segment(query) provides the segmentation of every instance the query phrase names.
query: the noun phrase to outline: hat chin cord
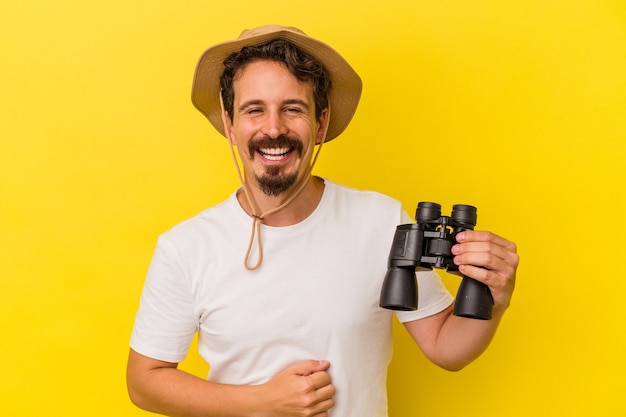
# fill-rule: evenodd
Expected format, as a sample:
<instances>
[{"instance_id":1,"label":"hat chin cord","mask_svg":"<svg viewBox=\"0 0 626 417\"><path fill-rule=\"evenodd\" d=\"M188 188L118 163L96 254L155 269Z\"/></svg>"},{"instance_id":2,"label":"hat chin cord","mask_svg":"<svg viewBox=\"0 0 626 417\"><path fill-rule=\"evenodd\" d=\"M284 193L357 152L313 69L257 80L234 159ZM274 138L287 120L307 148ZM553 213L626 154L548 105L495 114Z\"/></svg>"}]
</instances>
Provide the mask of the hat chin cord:
<instances>
[{"instance_id":1,"label":"hat chin cord","mask_svg":"<svg viewBox=\"0 0 626 417\"><path fill-rule=\"evenodd\" d=\"M240 166L238 162L234 148L233 141L228 138L232 157L236 167L238 176L248 203L252 212L252 228L248 246L243 263L245 268L250 271L258 269L262 262L263 256L263 249L261 235L261 226L266 216L275 213L289 205L302 191L306 185L325 141L328 129L329 123L326 123L321 141L310 165L307 170L302 182L294 192L280 205L259 215L259 210L257 205L242 174ZM258 250L258 257L255 265L249 265L252 248L255 242L255 237ZM228 135L228 131L223 103L220 93L221 115L225 133ZM328 110L327 120L330 121L330 104Z\"/></svg>"}]
</instances>

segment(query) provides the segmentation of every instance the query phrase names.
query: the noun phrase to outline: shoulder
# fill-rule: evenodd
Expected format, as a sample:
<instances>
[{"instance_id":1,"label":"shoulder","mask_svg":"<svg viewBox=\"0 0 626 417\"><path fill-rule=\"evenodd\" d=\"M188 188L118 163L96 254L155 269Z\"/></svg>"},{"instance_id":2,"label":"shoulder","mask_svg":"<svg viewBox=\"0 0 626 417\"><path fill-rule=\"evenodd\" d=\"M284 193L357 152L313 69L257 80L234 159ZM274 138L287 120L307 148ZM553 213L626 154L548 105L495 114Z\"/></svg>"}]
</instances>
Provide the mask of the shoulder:
<instances>
[{"instance_id":1,"label":"shoulder","mask_svg":"<svg viewBox=\"0 0 626 417\"><path fill-rule=\"evenodd\" d=\"M324 180L330 196L336 200L338 200L343 203L348 203L358 205L368 205L395 210L401 209L402 205L397 199L376 191L358 189L335 183L329 180Z\"/></svg>"},{"instance_id":2,"label":"shoulder","mask_svg":"<svg viewBox=\"0 0 626 417\"><path fill-rule=\"evenodd\" d=\"M328 180L325 180L326 187L328 195L329 204L334 212L353 219L366 220L370 222L378 220L382 220L395 226L400 223L405 219L405 214L401 202L394 198L379 192L368 190L362 190L338 184Z\"/></svg>"},{"instance_id":3,"label":"shoulder","mask_svg":"<svg viewBox=\"0 0 626 417\"><path fill-rule=\"evenodd\" d=\"M201 239L205 239L209 236L217 234L223 229L227 227L235 227L238 222L239 213L237 209L236 199L233 194L227 199L217 204L202 211L191 217L180 222L161 234L159 240L163 242L169 242L175 246L185 245L185 243L191 243Z\"/></svg>"}]
</instances>

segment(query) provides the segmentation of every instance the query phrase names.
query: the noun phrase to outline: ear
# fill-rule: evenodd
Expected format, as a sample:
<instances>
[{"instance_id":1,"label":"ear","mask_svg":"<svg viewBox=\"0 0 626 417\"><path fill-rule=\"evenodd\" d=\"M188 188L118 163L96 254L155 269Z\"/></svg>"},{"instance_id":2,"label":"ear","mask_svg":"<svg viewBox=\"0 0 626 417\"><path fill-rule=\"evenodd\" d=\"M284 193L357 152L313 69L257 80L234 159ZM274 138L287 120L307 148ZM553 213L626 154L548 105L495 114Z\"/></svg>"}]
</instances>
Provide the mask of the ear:
<instances>
[{"instance_id":1,"label":"ear","mask_svg":"<svg viewBox=\"0 0 626 417\"><path fill-rule=\"evenodd\" d=\"M322 111L322 113L318 119L318 128L316 134L316 145L321 144L325 140L325 136L327 131L327 127L330 120L330 112L328 108L327 108Z\"/></svg>"},{"instance_id":2,"label":"ear","mask_svg":"<svg viewBox=\"0 0 626 417\"><path fill-rule=\"evenodd\" d=\"M222 110L222 118L224 125L225 133L227 137L228 140L234 145L236 144L232 120L228 114L225 110Z\"/></svg>"}]
</instances>

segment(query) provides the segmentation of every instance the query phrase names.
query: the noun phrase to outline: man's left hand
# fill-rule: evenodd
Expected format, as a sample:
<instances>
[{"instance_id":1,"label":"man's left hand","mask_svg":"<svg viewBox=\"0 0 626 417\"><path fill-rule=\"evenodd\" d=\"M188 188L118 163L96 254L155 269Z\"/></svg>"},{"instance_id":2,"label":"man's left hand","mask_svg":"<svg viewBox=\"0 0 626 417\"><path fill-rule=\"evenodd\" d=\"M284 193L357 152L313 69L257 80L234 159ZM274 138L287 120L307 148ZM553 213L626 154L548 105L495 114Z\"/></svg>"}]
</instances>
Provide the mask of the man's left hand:
<instances>
[{"instance_id":1,"label":"man's left hand","mask_svg":"<svg viewBox=\"0 0 626 417\"><path fill-rule=\"evenodd\" d=\"M516 281L516 272L519 262L516 244L493 233L485 231L477 231L470 230L459 233L456 237L458 243L453 246L454 263L459 266L459 271L464 275L482 282L488 286L494 299L494 308L501 308L506 309L510 304Z\"/></svg>"}]
</instances>

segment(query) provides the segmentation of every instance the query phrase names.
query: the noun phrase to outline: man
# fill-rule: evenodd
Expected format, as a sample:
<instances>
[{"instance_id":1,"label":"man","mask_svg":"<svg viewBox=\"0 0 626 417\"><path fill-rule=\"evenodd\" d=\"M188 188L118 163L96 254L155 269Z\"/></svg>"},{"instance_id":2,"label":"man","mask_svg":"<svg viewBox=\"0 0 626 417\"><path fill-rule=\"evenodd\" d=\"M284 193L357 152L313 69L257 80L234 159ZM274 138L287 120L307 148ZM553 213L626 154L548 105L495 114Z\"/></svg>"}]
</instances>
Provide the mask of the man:
<instances>
[{"instance_id":1,"label":"man","mask_svg":"<svg viewBox=\"0 0 626 417\"><path fill-rule=\"evenodd\" d=\"M131 341L127 378L131 400L141 408L168 415L280 417L284 416L387 417L386 372L391 356L392 312L378 307L379 295L395 226L411 220L397 201L377 193L352 190L310 174L316 157L315 147L335 138L345 129L357 108L362 82L347 62L335 50L294 28L267 26L243 32L239 38L207 49L197 65L192 98L195 105L238 152L243 166L242 185L229 199L176 226L160 237L147 277ZM479 356L488 345L512 296L518 259L514 244L490 232L468 231L460 234L452 252L461 272L488 285L494 298L493 319L487 321L462 318L452 315L452 298L433 271L419 272L419 310L396 313L426 356L434 363L448 370L459 370ZM196 331L199 335L199 352L212 365L208 382L177 369Z\"/></svg>"}]
</instances>

